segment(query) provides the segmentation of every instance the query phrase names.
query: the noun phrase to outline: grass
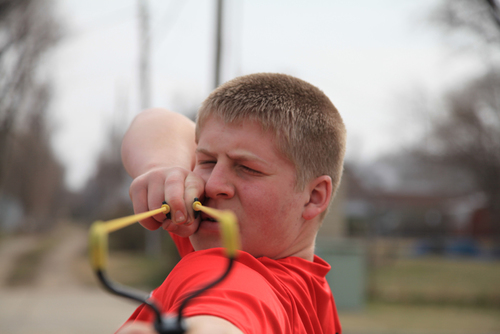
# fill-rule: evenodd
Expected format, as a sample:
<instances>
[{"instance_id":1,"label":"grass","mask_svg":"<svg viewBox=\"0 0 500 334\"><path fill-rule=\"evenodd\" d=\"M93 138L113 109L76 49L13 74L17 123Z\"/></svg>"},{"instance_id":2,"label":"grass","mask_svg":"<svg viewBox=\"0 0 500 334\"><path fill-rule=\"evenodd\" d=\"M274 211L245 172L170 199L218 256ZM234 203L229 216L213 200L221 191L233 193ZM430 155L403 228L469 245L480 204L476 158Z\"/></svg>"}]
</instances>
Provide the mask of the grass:
<instances>
[{"instance_id":1,"label":"grass","mask_svg":"<svg viewBox=\"0 0 500 334\"><path fill-rule=\"evenodd\" d=\"M55 238L51 237L41 238L37 241L37 245L35 247L20 254L18 258L14 262L15 264L6 279L5 285L15 287L24 286L32 284L35 280L39 271L41 262L46 254L55 246L56 242Z\"/></svg>"},{"instance_id":2,"label":"grass","mask_svg":"<svg viewBox=\"0 0 500 334\"><path fill-rule=\"evenodd\" d=\"M108 264L106 270L108 277L114 282L141 290L145 291L149 291L161 285L177 261L176 257L171 258L165 255L159 258L148 257L141 253L123 252L118 252L114 251L109 255ZM91 286L100 285L96 276L89 264L87 254L82 254L82 256L73 263L73 269L80 284Z\"/></svg>"},{"instance_id":3,"label":"grass","mask_svg":"<svg viewBox=\"0 0 500 334\"><path fill-rule=\"evenodd\" d=\"M351 313L345 312L339 314L344 334L380 334L384 333L399 334L431 333L436 334L467 334L471 333L480 334L500 333L500 309L433 305L412 305L390 304L375 302L370 302L364 311Z\"/></svg>"},{"instance_id":4,"label":"grass","mask_svg":"<svg viewBox=\"0 0 500 334\"><path fill-rule=\"evenodd\" d=\"M133 254L125 252L111 254L108 269L109 275L113 280L125 285L145 290L150 290L159 286L164 281L171 269L175 266L177 259L164 256L161 258L153 258L138 254Z\"/></svg>"},{"instance_id":5,"label":"grass","mask_svg":"<svg viewBox=\"0 0 500 334\"><path fill-rule=\"evenodd\" d=\"M493 307L500 308L500 261L454 260L436 257L398 260L394 264L382 267L372 272L370 279L370 287L371 297L376 301L416 304L441 304L464 305Z\"/></svg>"}]
</instances>

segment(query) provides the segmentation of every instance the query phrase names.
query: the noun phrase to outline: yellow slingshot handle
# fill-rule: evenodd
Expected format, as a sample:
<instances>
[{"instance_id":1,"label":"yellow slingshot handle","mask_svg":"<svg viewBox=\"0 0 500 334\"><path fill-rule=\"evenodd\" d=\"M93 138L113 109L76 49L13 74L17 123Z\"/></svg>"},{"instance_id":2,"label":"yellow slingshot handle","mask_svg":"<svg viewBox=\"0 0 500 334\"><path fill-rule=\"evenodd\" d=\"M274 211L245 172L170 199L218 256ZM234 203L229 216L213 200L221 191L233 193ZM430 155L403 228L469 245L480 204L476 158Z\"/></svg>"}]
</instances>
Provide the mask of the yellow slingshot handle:
<instances>
[{"instance_id":1,"label":"yellow slingshot handle","mask_svg":"<svg viewBox=\"0 0 500 334\"><path fill-rule=\"evenodd\" d=\"M170 212L170 208L167 204L163 204L161 208L138 214L111 220L104 222L100 221L96 221L91 225L89 235L89 252L91 265L94 270L103 270L107 267L108 244L108 234L112 232L130 225L134 223L157 214L162 213L166 214ZM237 251L240 247L239 234L237 219L233 212L229 211L223 211L203 206L198 200L193 203L193 209L196 211L202 211L208 214L220 222L223 245L226 249L226 253L228 257L235 257Z\"/></svg>"},{"instance_id":2,"label":"yellow slingshot handle","mask_svg":"<svg viewBox=\"0 0 500 334\"><path fill-rule=\"evenodd\" d=\"M107 264L108 246L108 240L107 235L112 232L130 225L146 218L162 213L166 214L170 212L170 208L168 204L163 204L161 208L138 214L115 219L104 222L102 221L96 221L91 225L89 235L89 249L91 266L95 270L101 270L105 268Z\"/></svg>"}]
</instances>

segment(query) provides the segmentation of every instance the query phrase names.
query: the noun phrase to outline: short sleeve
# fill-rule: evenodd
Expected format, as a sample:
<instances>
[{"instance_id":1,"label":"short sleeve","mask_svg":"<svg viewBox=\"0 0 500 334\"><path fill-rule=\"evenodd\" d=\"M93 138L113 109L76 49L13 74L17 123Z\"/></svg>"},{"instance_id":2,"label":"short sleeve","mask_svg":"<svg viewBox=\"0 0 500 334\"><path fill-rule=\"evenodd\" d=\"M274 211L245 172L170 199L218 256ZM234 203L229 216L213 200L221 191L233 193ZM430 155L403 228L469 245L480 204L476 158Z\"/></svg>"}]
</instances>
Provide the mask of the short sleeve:
<instances>
[{"instance_id":1,"label":"short sleeve","mask_svg":"<svg viewBox=\"0 0 500 334\"><path fill-rule=\"evenodd\" d=\"M245 333L291 333L286 305L281 291L274 286L277 282L268 282L274 278L267 273L267 269L252 256L242 253L227 278L220 284L192 300L185 309L184 316L209 315L222 318L232 323ZM164 313L176 314L181 303L187 295L219 277L227 266L227 260L219 249L191 253L181 260L171 273L162 286L153 293L153 297L161 302Z\"/></svg>"}]
</instances>

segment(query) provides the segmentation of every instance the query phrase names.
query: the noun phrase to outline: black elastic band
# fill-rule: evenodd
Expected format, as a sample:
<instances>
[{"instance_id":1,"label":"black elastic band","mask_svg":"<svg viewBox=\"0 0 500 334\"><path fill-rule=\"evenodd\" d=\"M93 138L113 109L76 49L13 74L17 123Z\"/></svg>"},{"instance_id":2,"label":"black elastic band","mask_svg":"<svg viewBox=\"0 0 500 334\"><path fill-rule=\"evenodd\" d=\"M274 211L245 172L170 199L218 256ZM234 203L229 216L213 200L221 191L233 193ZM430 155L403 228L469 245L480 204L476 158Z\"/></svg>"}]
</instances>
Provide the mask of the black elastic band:
<instances>
[{"instance_id":1,"label":"black elastic band","mask_svg":"<svg viewBox=\"0 0 500 334\"><path fill-rule=\"evenodd\" d=\"M197 219L200 213L200 211L198 211L194 210L194 219ZM194 203L198 201L200 200L196 197L195 196L193 203Z\"/></svg>"},{"instance_id":2,"label":"black elastic band","mask_svg":"<svg viewBox=\"0 0 500 334\"><path fill-rule=\"evenodd\" d=\"M166 215L166 219L172 220L171 219L171 209ZM169 204L165 201L164 200L162 204L164 205L168 205Z\"/></svg>"}]
</instances>

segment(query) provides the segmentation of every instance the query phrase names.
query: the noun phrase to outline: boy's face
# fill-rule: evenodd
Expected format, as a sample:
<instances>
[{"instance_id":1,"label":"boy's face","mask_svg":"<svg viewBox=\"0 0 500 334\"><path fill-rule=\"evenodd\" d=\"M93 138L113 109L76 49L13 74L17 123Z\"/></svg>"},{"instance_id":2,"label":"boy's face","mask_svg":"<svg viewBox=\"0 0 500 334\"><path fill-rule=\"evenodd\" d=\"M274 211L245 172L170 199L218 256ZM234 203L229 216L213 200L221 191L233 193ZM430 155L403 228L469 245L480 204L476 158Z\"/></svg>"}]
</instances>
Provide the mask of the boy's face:
<instances>
[{"instance_id":1,"label":"boy's face","mask_svg":"<svg viewBox=\"0 0 500 334\"><path fill-rule=\"evenodd\" d=\"M196 155L196 165L193 171L206 181L204 205L218 209L230 209L237 215L242 241L242 249L256 257L265 256L272 258L280 258L293 255L308 242L303 223L302 211L308 200L307 190L295 191L295 166L279 153L276 147L273 134L262 130L260 124L254 121L246 121L239 124L225 124L219 119L212 116L206 120L200 133ZM202 214L202 218L198 229L190 238L195 250L207 249L221 246L218 224L207 219L208 215Z\"/></svg>"}]
</instances>

